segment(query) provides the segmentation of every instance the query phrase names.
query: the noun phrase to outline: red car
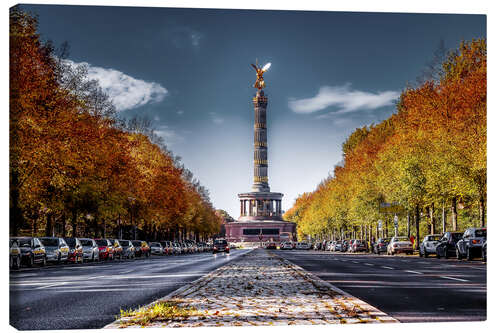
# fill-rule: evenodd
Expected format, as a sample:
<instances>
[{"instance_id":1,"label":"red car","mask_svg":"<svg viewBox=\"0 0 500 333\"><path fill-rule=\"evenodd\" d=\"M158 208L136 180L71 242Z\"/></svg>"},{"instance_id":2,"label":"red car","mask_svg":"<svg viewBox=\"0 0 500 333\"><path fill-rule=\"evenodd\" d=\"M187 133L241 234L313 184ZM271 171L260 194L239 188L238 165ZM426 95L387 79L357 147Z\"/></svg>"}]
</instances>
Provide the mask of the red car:
<instances>
[{"instance_id":1,"label":"red car","mask_svg":"<svg viewBox=\"0 0 500 333\"><path fill-rule=\"evenodd\" d=\"M99 250L99 259L102 260L113 260L114 256L114 248L112 243L107 239L95 239L96 244L97 243Z\"/></svg>"}]
</instances>

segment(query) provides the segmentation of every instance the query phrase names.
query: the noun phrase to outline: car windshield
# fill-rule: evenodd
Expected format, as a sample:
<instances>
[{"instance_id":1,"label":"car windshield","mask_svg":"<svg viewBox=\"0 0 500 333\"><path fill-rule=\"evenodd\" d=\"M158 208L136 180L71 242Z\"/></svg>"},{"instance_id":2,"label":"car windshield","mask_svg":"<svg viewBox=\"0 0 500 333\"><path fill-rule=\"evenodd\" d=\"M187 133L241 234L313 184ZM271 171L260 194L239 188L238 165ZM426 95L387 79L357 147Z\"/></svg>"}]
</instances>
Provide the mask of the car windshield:
<instances>
[{"instance_id":1,"label":"car windshield","mask_svg":"<svg viewBox=\"0 0 500 333\"><path fill-rule=\"evenodd\" d=\"M428 237L428 241L439 241L441 237L437 235L435 236L430 236Z\"/></svg>"},{"instance_id":2,"label":"car windshield","mask_svg":"<svg viewBox=\"0 0 500 333\"><path fill-rule=\"evenodd\" d=\"M158 243L156 243L154 242L149 245L152 247L157 247L162 246Z\"/></svg>"},{"instance_id":3,"label":"car windshield","mask_svg":"<svg viewBox=\"0 0 500 333\"><path fill-rule=\"evenodd\" d=\"M216 240L215 239L214 244L221 245L226 245L227 243L227 241L225 240Z\"/></svg>"},{"instance_id":4,"label":"car windshield","mask_svg":"<svg viewBox=\"0 0 500 333\"><path fill-rule=\"evenodd\" d=\"M84 246L92 246L93 244L91 240L89 239L81 239L80 241L83 247Z\"/></svg>"},{"instance_id":5,"label":"car windshield","mask_svg":"<svg viewBox=\"0 0 500 333\"><path fill-rule=\"evenodd\" d=\"M44 245L45 246L58 246L59 244L59 239L57 238L40 238L40 239Z\"/></svg>"},{"instance_id":6,"label":"car windshield","mask_svg":"<svg viewBox=\"0 0 500 333\"><path fill-rule=\"evenodd\" d=\"M128 246L129 245L129 241L119 241L120 245L124 246Z\"/></svg>"},{"instance_id":7,"label":"car windshield","mask_svg":"<svg viewBox=\"0 0 500 333\"><path fill-rule=\"evenodd\" d=\"M132 243L134 246L135 247L141 247L141 242L139 241L132 241Z\"/></svg>"},{"instance_id":8,"label":"car windshield","mask_svg":"<svg viewBox=\"0 0 500 333\"><path fill-rule=\"evenodd\" d=\"M457 241L462 238L463 234L459 233L452 233L451 235L453 240L456 241Z\"/></svg>"},{"instance_id":9,"label":"car windshield","mask_svg":"<svg viewBox=\"0 0 500 333\"><path fill-rule=\"evenodd\" d=\"M476 230L475 231L475 237L486 237L486 229L478 229Z\"/></svg>"},{"instance_id":10,"label":"car windshield","mask_svg":"<svg viewBox=\"0 0 500 333\"><path fill-rule=\"evenodd\" d=\"M9 244L11 247L12 247L14 243L18 244L18 240L10 239Z\"/></svg>"},{"instance_id":11,"label":"car windshield","mask_svg":"<svg viewBox=\"0 0 500 333\"><path fill-rule=\"evenodd\" d=\"M106 240L104 239L98 239L100 240L95 240L95 242L96 242L98 246L107 246L108 244Z\"/></svg>"},{"instance_id":12,"label":"car windshield","mask_svg":"<svg viewBox=\"0 0 500 333\"><path fill-rule=\"evenodd\" d=\"M402 242L409 241L409 239L405 237L398 237L394 239L394 242Z\"/></svg>"},{"instance_id":13,"label":"car windshield","mask_svg":"<svg viewBox=\"0 0 500 333\"><path fill-rule=\"evenodd\" d=\"M71 247L75 247L76 243L76 239L74 238L64 238L66 242L67 245Z\"/></svg>"},{"instance_id":14,"label":"car windshield","mask_svg":"<svg viewBox=\"0 0 500 333\"><path fill-rule=\"evenodd\" d=\"M17 239L17 241L20 247L30 247L31 245L31 239L27 238L23 238L25 239Z\"/></svg>"}]
</instances>

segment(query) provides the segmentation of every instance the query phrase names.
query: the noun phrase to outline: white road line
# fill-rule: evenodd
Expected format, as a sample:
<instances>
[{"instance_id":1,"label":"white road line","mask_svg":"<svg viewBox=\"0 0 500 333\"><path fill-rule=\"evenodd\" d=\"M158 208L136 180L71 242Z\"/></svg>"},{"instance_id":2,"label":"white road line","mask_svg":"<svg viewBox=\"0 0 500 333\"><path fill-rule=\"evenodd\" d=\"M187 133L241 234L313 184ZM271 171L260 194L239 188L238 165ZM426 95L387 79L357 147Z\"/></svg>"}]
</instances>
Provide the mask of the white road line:
<instances>
[{"instance_id":1,"label":"white road line","mask_svg":"<svg viewBox=\"0 0 500 333\"><path fill-rule=\"evenodd\" d=\"M469 282L469 280L461 279L452 277L444 276L439 276L439 277L447 279L455 280L463 282Z\"/></svg>"},{"instance_id":2,"label":"white road line","mask_svg":"<svg viewBox=\"0 0 500 333\"><path fill-rule=\"evenodd\" d=\"M52 287L54 287L67 284L69 282L61 282L57 283L51 284L36 288L34 289L44 289Z\"/></svg>"},{"instance_id":3,"label":"white road line","mask_svg":"<svg viewBox=\"0 0 500 333\"><path fill-rule=\"evenodd\" d=\"M424 273L416 271L408 270L405 271L405 272L417 274L424 274Z\"/></svg>"},{"instance_id":4,"label":"white road line","mask_svg":"<svg viewBox=\"0 0 500 333\"><path fill-rule=\"evenodd\" d=\"M374 266L374 264L368 263L364 263L364 265L370 266Z\"/></svg>"},{"instance_id":5,"label":"white road line","mask_svg":"<svg viewBox=\"0 0 500 333\"><path fill-rule=\"evenodd\" d=\"M380 266L383 268L394 270L394 268L387 266Z\"/></svg>"}]
</instances>

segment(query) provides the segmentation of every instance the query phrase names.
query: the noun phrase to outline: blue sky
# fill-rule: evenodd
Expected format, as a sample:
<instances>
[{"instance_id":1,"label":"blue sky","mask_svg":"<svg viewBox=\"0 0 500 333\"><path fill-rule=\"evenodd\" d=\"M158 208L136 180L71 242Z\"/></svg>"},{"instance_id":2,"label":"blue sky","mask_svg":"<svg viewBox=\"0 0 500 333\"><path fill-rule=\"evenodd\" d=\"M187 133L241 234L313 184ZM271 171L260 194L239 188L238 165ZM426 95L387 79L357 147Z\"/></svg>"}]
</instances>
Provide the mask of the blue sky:
<instances>
[{"instance_id":1,"label":"blue sky","mask_svg":"<svg viewBox=\"0 0 500 333\"><path fill-rule=\"evenodd\" d=\"M152 120L158 135L163 136L168 146L209 190L215 207L225 209L235 218L239 213L238 193L250 191L253 168L253 111L251 102L255 73L250 65L257 57L261 63L272 62L271 68L265 75L269 99L268 112L269 180L272 191L284 193L283 209L288 209L299 194L312 190L342 159L341 144L355 128L386 119L395 109L395 99L409 82L414 82L443 39L446 48L453 49L462 41L486 36L486 17L482 15L418 14L226 10L74 6L25 5L21 7L39 15L41 37L53 40L56 45L68 40L71 47L69 59L76 63L89 63L91 77L98 79L113 99L122 117L143 116Z\"/></svg>"}]
</instances>

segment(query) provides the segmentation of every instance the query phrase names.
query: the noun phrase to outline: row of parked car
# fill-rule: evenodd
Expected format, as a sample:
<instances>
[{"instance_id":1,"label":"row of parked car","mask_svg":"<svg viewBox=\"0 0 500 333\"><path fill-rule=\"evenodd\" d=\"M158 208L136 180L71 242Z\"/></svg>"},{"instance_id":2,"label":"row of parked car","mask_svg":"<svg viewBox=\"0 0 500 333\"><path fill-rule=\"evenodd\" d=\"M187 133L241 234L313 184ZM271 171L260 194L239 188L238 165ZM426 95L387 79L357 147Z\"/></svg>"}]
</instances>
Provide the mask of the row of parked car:
<instances>
[{"instance_id":1,"label":"row of parked car","mask_svg":"<svg viewBox=\"0 0 500 333\"><path fill-rule=\"evenodd\" d=\"M67 238L53 237L10 237L10 267L15 269L25 266L31 267L37 264L43 266L50 262L58 264L67 262L78 263L89 261L133 259L139 257L148 257L152 255L176 255L212 251L220 251L216 243L212 244L187 240L179 242L175 241L170 241L148 242L140 240L105 239L79 238L65 237Z\"/></svg>"},{"instance_id":2,"label":"row of parked car","mask_svg":"<svg viewBox=\"0 0 500 333\"><path fill-rule=\"evenodd\" d=\"M463 232L446 232L442 234L429 235L425 236L419 247L419 255L422 257L427 257L432 254L436 255L437 258L446 258L455 257L459 260L464 259L471 260L477 257L481 257L484 262L487 258L487 232L486 228L470 228Z\"/></svg>"},{"instance_id":3,"label":"row of parked car","mask_svg":"<svg viewBox=\"0 0 500 333\"><path fill-rule=\"evenodd\" d=\"M440 234L427 235L419 245L418 249L420 257L427 257L433 253L438 258L446 258L455 257L459 260L465 258L469 260L480 256L486 262L487 250L486 228L469 228L464 232L447 232ZM413 242L409 238L399 236L390 238L379 238L371 245L371 251L376 254L386 253L392 255L399 253L414 254ZM369 252L370 250L366 241L357 239L352 240L343 240L316 242L314 245L314 250L334 251L343 252Z\"/></svg>"},{"instance_id":4,"label":"row of parked car","mask_svg":"<svg viewBox=\"0 0 500 333\"><path fill-rule=\"evenodd\" d=\"M334 240L329 241L317 242L314 245L314 250L319 250L335 252L335 251L340 252L368 252L368 246L366 241L358 239L346 239L342 240L338 240L334 241Z\"/></svg>"}]
</instances>

